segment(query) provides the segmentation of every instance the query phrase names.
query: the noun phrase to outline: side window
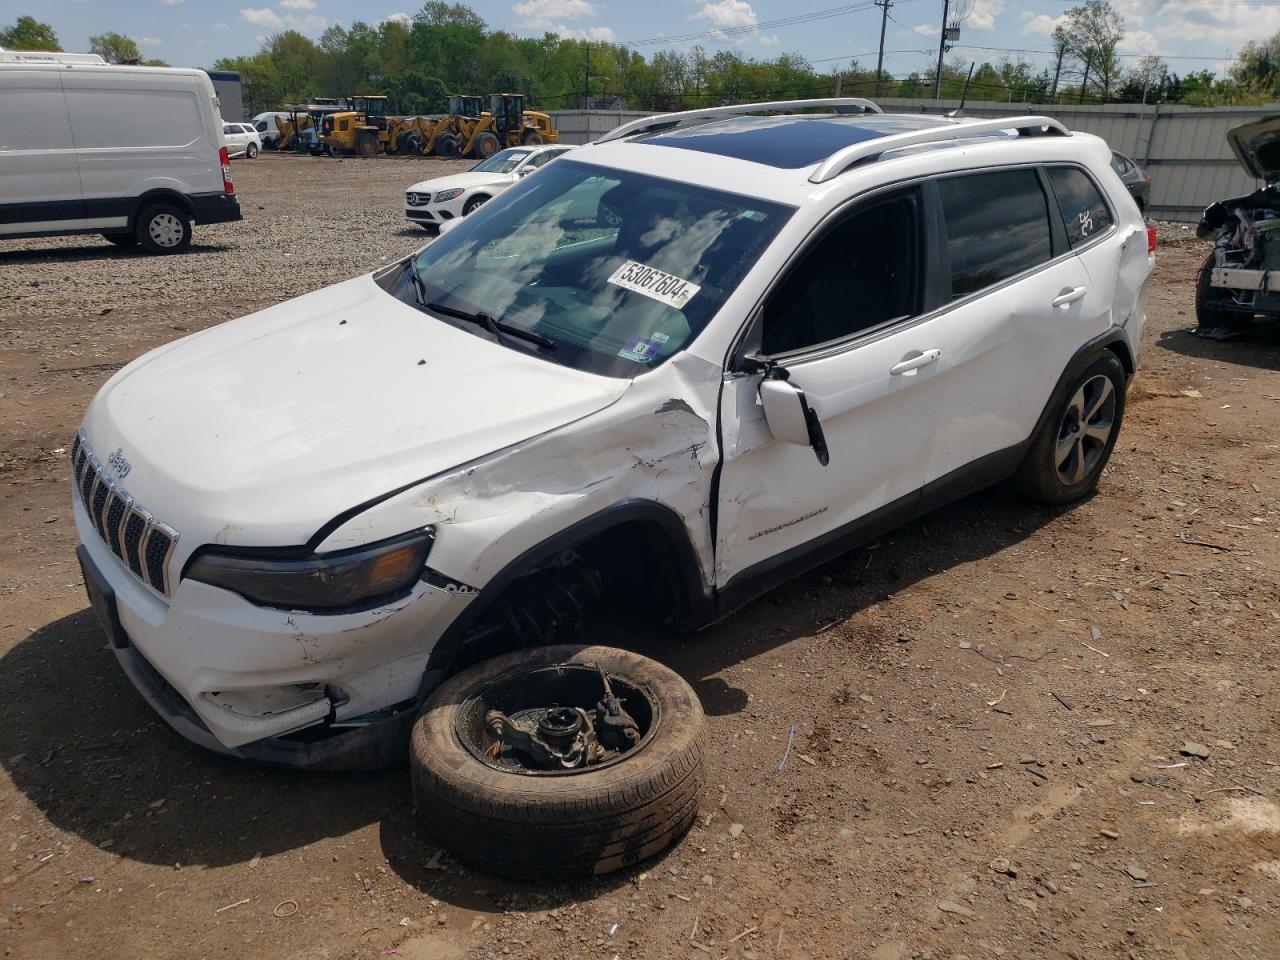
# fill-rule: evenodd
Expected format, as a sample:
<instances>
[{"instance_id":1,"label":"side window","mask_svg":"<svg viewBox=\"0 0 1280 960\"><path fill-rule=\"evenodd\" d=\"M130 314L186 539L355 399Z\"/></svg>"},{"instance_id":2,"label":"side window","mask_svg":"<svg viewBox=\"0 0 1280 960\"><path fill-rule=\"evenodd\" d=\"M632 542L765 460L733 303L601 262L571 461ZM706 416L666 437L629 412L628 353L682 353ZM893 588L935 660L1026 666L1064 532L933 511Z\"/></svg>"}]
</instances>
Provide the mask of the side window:
<instances>
[{"instance_id":1,"label":"side window","mask_svg":"<svg viewBox=\"0 0 1280 960\"><path fill-rule=\"evenodd\" d=\"M527 163L527 166L534 168L540 167L553 158L554 153L550 151L544 151L534 155Z\"/></svg>"},{"instance_id":2,"label":"side window","mask_svg":"<svg viewBox=\"0 0 1280 960\"><path fill-rule=\"evenodd\" d=\"M1079 168L1071 167L1049 167L1048 175L1065 224L1069 242L1073 248L1086 242L1089 238L1104 231L1113 224L1114 219L1101 193L1090 177Z\"/></svg>"},{"instance_id":3,"label":"side window","mask_svg":"<svg viewBox=\"0 0 1280 960\"><path fill-rule=\"evenodd\" d=\"M231 124L223 124L223 135L232 135L238 132Z\"/></svg>"},{"instance_id":4,"label":"side window","mask_svg":"<svg viewBox=\"0 0 1280 960\"><path fill-rule=\"evenodd\" d=\"M921 294L920 207L918 191L912 190L869 202L829 230L801 259L767 301L763 312L761 350L766 355L782 353L841 339L919 313Z\"/></svg>"},{"instance_id":5,"label":"side window","mask_svg":"<svg viewBox=\"0 0 1280 960\"><path fill-rule=\"evenodd\" d=\"M1113 153L1111 159L1111 166L1116 173L1122 176L1127 172L1129 166L1126 160L1119 154Z\"/></svg>"},{"instance_id":6,"label":"side window","mask_svg":"<svg viewBox=\"0 0 1280 960\"><path fill-rule=\"evenodd\" d=\"M1047 201L1036 172L1030 168L950 177L937 181L945 226L946 247L950 266L951 298L956 299L981 290L1049 260L1052 256L1051 229Z\"/></svg>"}]
</instances>

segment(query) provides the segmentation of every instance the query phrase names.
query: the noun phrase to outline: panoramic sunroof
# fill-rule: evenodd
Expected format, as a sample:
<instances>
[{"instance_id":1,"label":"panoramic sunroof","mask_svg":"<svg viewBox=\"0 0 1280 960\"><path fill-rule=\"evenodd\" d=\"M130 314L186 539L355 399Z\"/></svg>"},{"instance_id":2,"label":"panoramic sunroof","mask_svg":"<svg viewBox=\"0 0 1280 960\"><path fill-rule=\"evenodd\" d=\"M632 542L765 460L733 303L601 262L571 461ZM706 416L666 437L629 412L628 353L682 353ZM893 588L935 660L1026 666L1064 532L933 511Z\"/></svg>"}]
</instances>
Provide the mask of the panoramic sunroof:
<instances>
[{"instance_id":1,"label":"panoramic sunroof","mask_svg":"<svg viewBox=\"0 0 1280 960\"><path fill-rule=\"evenodd\" d=\"M868 114L851 116L807 115L732 118L659 135L638 141L643 143L691 150L759 163L779 168L797 169L820 162L844 147L893 134L917 130L939 125L940 121L934 117Z\"/></svg>"}]
</instances>

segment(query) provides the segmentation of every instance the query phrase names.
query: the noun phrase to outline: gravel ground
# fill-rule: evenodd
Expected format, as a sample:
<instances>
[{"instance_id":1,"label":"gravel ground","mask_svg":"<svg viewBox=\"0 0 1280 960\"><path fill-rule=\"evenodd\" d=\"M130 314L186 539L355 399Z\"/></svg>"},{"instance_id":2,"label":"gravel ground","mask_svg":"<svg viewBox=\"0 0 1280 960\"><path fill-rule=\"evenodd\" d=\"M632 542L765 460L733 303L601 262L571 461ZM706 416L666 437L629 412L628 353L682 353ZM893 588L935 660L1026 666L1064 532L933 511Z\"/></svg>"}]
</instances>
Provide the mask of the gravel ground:
<instances>
[{"instance_id":1,"label":"gravel ground","mask_svg":"<svg viewBox=\"0 0 1280 960\"><path fill-rule=\"evenodd\" d=\"M401 191L413 180L461 166L417 159L362 161L267 156L234 167L246 220L197 230L193 253L152 259L90 238L0 242L0 549L0 941L12 957L463 958L511 957L927 960L1276 957L1280 934L1280 760L1274 748L1280 554L1280 336L1273 327L1221 343L1192 336L1192 279L1204 249L1183 227L1167 227L1153 287L1145 353L1120 443L1097 498L1063 511L1034 510L998 492L968 498L783 588L698 638L650 637L611 623L596 637L658 656L692 682L709 714L713 785L694 830L666 856L589 885L514 885L465 870L435 846L412 808L404 771L357 776L304 775L225 762L180 741L148 710L121 675L86 604L75 564L65 449L90 396L117 367L157 344L366 270L425 239L398 216ZM792 726L797 735L786 767L778 768Z\"/></svg>"}]
</instances>

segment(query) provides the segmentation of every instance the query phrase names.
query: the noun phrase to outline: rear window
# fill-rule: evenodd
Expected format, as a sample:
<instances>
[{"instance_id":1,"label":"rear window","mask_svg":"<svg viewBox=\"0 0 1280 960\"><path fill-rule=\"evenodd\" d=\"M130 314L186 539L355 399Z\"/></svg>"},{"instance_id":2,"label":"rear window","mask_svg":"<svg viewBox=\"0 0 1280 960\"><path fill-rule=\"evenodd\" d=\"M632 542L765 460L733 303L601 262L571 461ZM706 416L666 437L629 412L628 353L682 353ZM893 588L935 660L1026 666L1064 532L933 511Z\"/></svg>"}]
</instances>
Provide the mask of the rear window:
<instances>
[{"instance_id":1,"label":"rear window","mask_svg":"<svg viewBox=\"0 0 1280 960\"><path fill-rule=\"evenodd\" d=\"M1076 167L1049 167L1048 174L1066 229L1070 245L1074 247L1086 242L1093 236L1104 231L1113 224L1114 219L1100 191L1086 173Z\"/></svg>"},{"instance_id":2,"label":"rear window","mask_svg":"<svg viewBox=\"0 0 1280 960\"><path fill-rule=\"evenodd\" d=\"M1035 170L1023 169L958 176L939 180L938 185L944 215L946 243L950 264L951 295L953 299L969 295L1051 259L1051 232L1047 201Z\"/></svg>"}]
</instances>

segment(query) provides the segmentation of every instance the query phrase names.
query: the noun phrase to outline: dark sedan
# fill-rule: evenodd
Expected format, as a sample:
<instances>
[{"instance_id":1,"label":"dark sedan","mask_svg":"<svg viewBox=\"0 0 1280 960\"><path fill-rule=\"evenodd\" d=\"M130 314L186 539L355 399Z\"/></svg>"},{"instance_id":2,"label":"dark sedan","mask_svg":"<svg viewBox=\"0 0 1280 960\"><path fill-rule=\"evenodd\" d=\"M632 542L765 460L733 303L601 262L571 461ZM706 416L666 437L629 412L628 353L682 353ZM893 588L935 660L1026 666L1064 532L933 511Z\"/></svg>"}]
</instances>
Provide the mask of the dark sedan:
<instances>
[{"instance_id":1,"label":"dark sedan","mask_svg":"<svg viewBox=\"0 0 1280 960\"><path fill-rule=\"evenodd\" d=\"M1138 205L1140 211L1145 213L1149 207L1151 177L1134 161L1129 157L1116 151L1112 151L1111 166L1121 178L1125 186Z\"/></svg>"}]
</instances>

